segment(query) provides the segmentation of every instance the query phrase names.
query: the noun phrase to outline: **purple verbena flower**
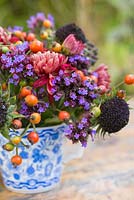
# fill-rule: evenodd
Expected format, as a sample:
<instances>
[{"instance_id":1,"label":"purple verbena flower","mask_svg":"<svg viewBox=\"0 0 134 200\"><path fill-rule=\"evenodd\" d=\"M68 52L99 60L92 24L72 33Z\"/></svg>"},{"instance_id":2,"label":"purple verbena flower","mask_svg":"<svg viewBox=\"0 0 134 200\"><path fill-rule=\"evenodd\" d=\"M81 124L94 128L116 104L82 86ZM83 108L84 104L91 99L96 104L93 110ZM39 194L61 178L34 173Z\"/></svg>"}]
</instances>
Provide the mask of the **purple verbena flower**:
<instances>
[{"instance_id":1,"label":"purple verbena flower","mask_svg":"<svg viewBox=\"0 0 134 200\"><path fill-rule=\"evenodd\" d=\"M91 63L89 57L84 56L80 55L72 55L74 56L69 56L68 61L68 63L70 63L78 69L83 71L84 73L84 70L88 70L91 65Z\"/></svg>"},{"instance_id":2,"label":"purple verbena flower","mask_svg":"<svg viewBox=\"0 0 134 200\"><path fill-rule=\"evenodd\" d=\"M21 26L12 26L14 27L9 26L8 29L8 31L12 32L19 31L23 31L23 27Z\"/></svg>"},{"instance_id":3,"label":"purple verbena flower","mask_svg":"<svg viewBox=\"0 0 134 200\"><path fill-rule=\"evenodd\" d=\"M79 139L80 135L77 133L75 133L74 137L75 139Z\"/></svg>"},{"instance_id":4,"label":"purple verbena flower","mask_svg":"<svg viewBox=\"0 0 134 200\"><path fill-rule=\"evenodd\" d=\"M92 141L94 141L94 137L96 133L96 130L91 130L90 134L92 139Z\"/></svg>"},{"instance_id":5,"label":"purple verbena flower","mask_svg":"<svg viewBox=\"0 0 134 200\"><path fill-rule=\"evenodd\" d=\"M96 85L89 80L83 82L83 81L79 75L74 71L64 70L60 70L58 75L53 79L53 88L52 90L55 101L58 101L62 98L60 97L64 97L65 101L63 103L65 107L71 106L69 107L82 107L85 111L90 110L90 105L93 100L93 99L97 97L96 92L97 94L97 88L94 86Z\"/></svg>"},{"instance_id":6,"label":"purple verbena flower","mask_svg":"<svg viewBox=\"0 0 134 200\"><path fill-rule=\"evenodd\" d=\"M85 147L83 148L87 147L87 141L81 141L82 147Z\"/></svg>"},{"instance_id":7,"label":"purple verbena flower","mask_svg":"<svg viewBox=\"0 0 134 200\"><path fill-rule=\"evenodd\" d=\"M64 82L65 80L65 85L68 86L70 85L70 79L67 77L65 77Z\"/></svg>"},{"instance_id":8,"label":"purple verbena flower","mask_svg":"<svg viewBox=\"0 0 134 200\"><path fill-rule=\"evenodd\" d=\"M74 100L77 98L76 93L74 92L70 92L70 98Z\"/></svg>"},{"instance_id":9,"label":"purple verbena flower","mask_svg":"<svg viewBox=\"0 0 134 200\"><path fill-rule=\"evenodd\" d=\"M34 112L42 113L46 111L46 110L49 106L49 103L47 102L38 103L37 105L33 107L29 107L25 102L26 101L22 101L21 103L21 107L20 108L19 113L22 114L27 118L29 118L30 115Z\"/></svg>"},{"instance_id":10,"label":"purple verbena flower","mask_svg":"<svg viewBox=\"0 0 134 200\"><path fill-rule=\"evenodd\" d=\"M84 126L84 124L83 123L79 123L78 125L78 129L82 130Z\"/></svg>"},{"instance_id":11,"label":"purple verbena flower","mask_svg":"<svg viewBox=\"0 0 134 200\"><path fill-rule=\"evenodd\" d=\"M33 67L31 63L30 64L30 59L28 55L27 56L27 52L29 49L28 41L13 47L10 51L5 54L2 54L1 57L0 61L1 67L4 72L4 70L6 71L7 79L9 79L9 82L15 84L13 85L17 85L21 80L23 80L26 76L27 80L31 77L35 77L35 75ZM9 77L11 78L8 78Z\"/></svg>"},{"instance_id":12,"label":"purple verbena flower","mask_svg":"<svg viewBox=\"0 0 134 200\"><path fill-rule=\"evenodd\" d=\"M67 101L65 101L64 104L65 107L68 107L69 106L69 102Z\"/></svg>"},{"instance_id":13,"label":"purple verbena flower","mask_svg":"<svg viewBox=\"0 0 134 200\"><path fill-rule=\"evenodd\" d=\"M31 28L31 31L35 32L37 28L38 29L41 25L42 26L43 21L46 19L50 20L52 27L54 27L54 19L52 15L48 14L47 18L44 14L45 13L40 12L38 13L34 14L36 15L30 16L29 20L27 20L27 25L30 30Z\"/></svg>"},{"instance_id":14,"label":"purple verbena flower","mask_svg":"<svg viewBox=\"0 0 134 200\"><path fill-rule=\"evenodd\" d=\"M86 115L84 115L81 119L77 121L73 121L69 123L70 124L66 127L65 132L65 134L68 139L72 140L72 143L75 143L80 142L81 143L83 147L86 147L87 145L87 141L90 134L91 137L93 142L94 135L97 132L90 127L91 125L91 121L90 123L91 118L91 114L88 112L87 111Z\"/></svg>"}]
</instances>

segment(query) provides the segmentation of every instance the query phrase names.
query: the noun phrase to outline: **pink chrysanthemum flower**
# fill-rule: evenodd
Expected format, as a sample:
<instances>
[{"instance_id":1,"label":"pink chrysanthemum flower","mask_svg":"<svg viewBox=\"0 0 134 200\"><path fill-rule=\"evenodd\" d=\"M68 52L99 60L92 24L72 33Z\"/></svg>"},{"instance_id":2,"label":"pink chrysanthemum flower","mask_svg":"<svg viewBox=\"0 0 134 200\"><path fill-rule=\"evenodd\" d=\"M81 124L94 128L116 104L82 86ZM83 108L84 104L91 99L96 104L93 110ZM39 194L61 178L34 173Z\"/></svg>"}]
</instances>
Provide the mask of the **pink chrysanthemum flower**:
<instances>
[{"instance_id":1,"label":"pink chrysanthemum flower","mask_svg":"<svg viewBox=\"0 0 134 200\"><path fill-rule=\"evenodd\" d=\"M38 76L42 76L44 75L51 74L57 70L58 70L61 65L65 63L66 63L67 59L64 55L58 53L47 51L43 53L39 52L35 54L34 53L31 57L31 61L33 62L34 69Z\"/></svg>"},{"instance_id":2,"label":"pink chrysanthemum flower","mask_svg":"<svg viewBox=\"0 0 134 200\"><path fill-rule=\"evenodd\" d=\"M67 54L73 54L71 55L76 54L80 54L84 48L84 45L81 41L77 40L73 34L70 34L64 41L62 45L63 49L63 51Z\"/></svg>"},{"instance_id":3,"label":"pink chrysanthemum flower","mask_svg":"<svg viewBox=\"0 0 134 200\"><path fill-rule=\"evenodd\" d=\"M0 42L5 43L3 44L8 44L11 38L11 34L6 32L1 26L0 29Z\"/></svg>"},{"instance_id":4,"label":"pink chrysanthemum flower","mask_svg":"<svg viewBox=\"0 0 134 200\"><path fill-rule=\"evenodd\" d=\"M110 87L110 81L111 83L110 79L110 75L108 73L108 67L106 65L102 64L93 72L97 73L97 77L98 79L97 84L102 91L102 93L104 93L108 91L109 91Z\"/></svg>"}]
</instances>

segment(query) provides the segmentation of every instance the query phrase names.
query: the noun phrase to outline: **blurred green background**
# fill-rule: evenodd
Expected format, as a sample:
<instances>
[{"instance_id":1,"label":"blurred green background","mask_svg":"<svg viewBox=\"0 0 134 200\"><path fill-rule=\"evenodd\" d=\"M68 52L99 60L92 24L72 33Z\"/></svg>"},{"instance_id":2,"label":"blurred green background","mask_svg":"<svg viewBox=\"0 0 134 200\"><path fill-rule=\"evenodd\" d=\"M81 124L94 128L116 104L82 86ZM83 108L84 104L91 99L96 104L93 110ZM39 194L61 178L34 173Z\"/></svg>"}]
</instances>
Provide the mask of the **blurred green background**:
<instances>
[{"instance_id":1,"label":"blurred green background","mask_svg":"<svg viewBox=\"0 0 134 200\"><path fill-rule=\"evenodd\" d=\"M95 44L99 49L99 59L97 65L104 63L108 65L112 77L112 81L114 84L120 82L125 74L130 73L134 73L134 11L134 0L9 0L0 0L0 25L5 27L17 25L26 27L26 21L29 17L37 12L43 12L46 14L50 13L54 16L57 28L58 27L66 23L74 22L78 25L85 31L87 38ZM134 86L131 86L127 89L129 93L133 93L134 89Z\"/></svg>"}]
</instances>

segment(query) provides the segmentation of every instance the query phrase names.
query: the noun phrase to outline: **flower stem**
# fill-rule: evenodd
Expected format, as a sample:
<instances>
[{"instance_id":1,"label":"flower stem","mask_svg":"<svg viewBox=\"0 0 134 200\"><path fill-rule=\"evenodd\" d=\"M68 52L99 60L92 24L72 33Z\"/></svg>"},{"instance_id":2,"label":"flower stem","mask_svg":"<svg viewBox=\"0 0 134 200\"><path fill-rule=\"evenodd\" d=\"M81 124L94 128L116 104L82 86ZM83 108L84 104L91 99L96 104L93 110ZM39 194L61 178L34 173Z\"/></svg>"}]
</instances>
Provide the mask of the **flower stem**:
<instances>
[{"instance_id":1,"label":"flower stem","mask_svg":"<svg viewBox=\"0 0 134 200\"><path fill-rule=\"evenodd\" d=\"M24 136L26 132L29 128L31 124L32 123L29 123L20 135L22 138Z\"/></svg>"},{"instance_id":2,"label":"flower stem","mask_svg":"<svg viewBox=\"0 0 134 200\"><path fill-rule=\"evenodd\" d=\"M29 148L29 145L25 144L22 140L21 143L21 144L27 148Z\"/></svg>"},{"instance_id":3,"label":"flower stem","mask_svg":"<svg viewBox=\"0 0 134 200\"><path fill-rule=\"evenodd\" d=\"M123 83L124 85L124 81L121 82L114 87L116 88L120 87Z\"/></svg>"},{"instance_id":4,"label":"flower stem","mask_svg":"<svg viewBox=\"0 0 134 200\"><path fill-rule=\"evenodd\" d=\"M16 155L18 155L18 147L16 147Z\"/></svg>"},{"instance_id":5,"label":"flower stem","mask_svg":"<svg viewBox=\"0 0 134 200\"><path fill-rule=\"evenodd\" d=\"M36 132L36 128L34 124L32 124L34 131L35 132Z\"/></svg>"}]
</instances>

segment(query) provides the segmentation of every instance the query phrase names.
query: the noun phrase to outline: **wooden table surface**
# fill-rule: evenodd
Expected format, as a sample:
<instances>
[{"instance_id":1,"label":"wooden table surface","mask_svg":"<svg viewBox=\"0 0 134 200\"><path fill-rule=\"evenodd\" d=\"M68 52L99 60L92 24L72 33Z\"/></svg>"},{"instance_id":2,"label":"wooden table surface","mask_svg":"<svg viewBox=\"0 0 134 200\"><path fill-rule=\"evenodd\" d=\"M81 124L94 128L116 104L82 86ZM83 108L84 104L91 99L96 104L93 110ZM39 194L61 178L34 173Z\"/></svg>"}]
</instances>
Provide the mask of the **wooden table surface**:
<instances>
[{"instance_id":1,"label":"wooden table surface","mask_svg":"<svg viewBox=\"0 0 134 200\"><path fill-rule=\"evenodd\" d=\"M126 128L125 128L117 134L111 136L113 137L108 137L104 140L100 139L96 139L95 143L93 144L90 142L81 159L73 160L66 164L64 170L61 183L57 188L49 192L31 195L27 195L14 193L9 191L5 189L1 182L0 187L0 200L121 200L134 200L134 112L132 112L130 122Z\"/></svg>"}]
</instances>

